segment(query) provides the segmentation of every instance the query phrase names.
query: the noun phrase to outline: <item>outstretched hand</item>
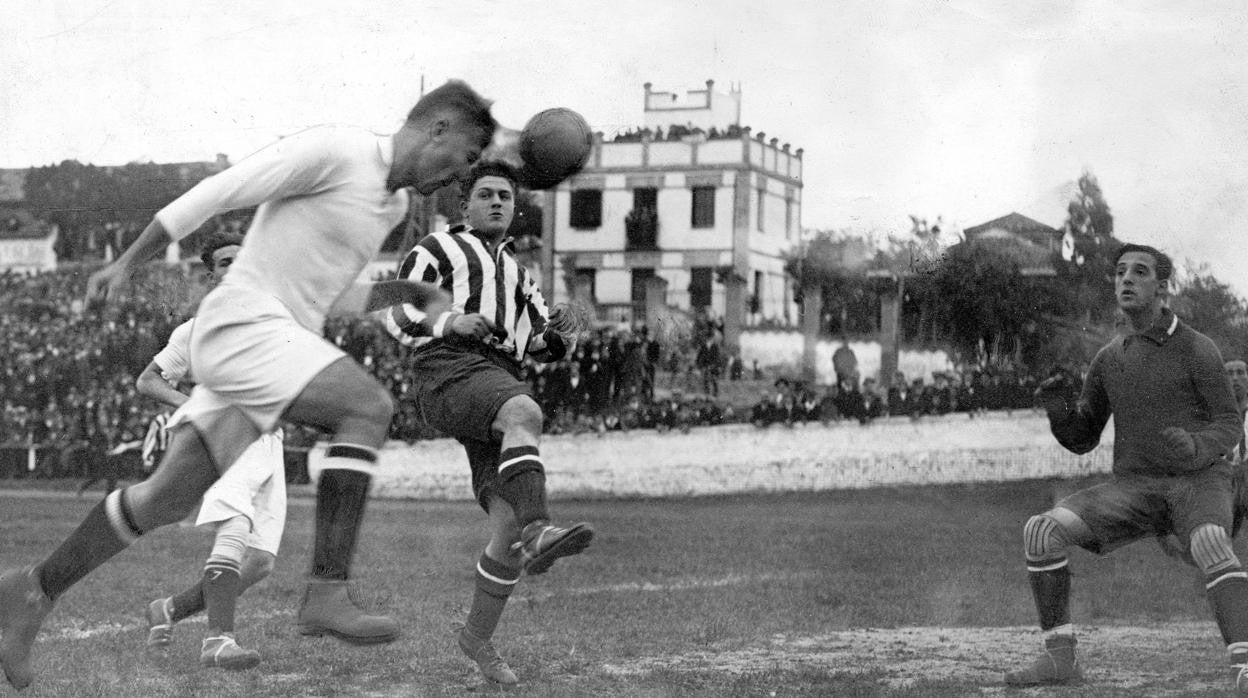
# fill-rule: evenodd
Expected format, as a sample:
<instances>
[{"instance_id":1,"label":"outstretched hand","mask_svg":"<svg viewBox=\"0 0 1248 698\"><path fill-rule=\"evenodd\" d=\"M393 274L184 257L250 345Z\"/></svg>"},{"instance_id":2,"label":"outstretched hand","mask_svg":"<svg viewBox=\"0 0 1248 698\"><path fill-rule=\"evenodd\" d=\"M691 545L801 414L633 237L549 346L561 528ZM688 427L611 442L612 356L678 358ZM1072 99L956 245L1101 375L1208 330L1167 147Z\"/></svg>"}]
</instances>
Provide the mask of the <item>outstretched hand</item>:
<instances>
[{"instance_id":1,"label":"outstretched hand","mask_svg":"<svg viewBox=\"0 0 1248 698\"><path fill-rule=\"evenodd\" d=\"M129 276L126 270L116 263L112 263L91 274L87 281L86 294L86 307L93 310L97 310L105 305L111 297L115 298L124 284L128 281Z\"/></svg>"},{"instance_id":2,"label":"outstretched hand","mask_svg":"<svg viewBox=\"0 0 1248 698\"><path fill-rule=\"evenodd\" d=\"M553 306L548 315L548 321L547 325L550 330L563 334L569 334L574 333L578 330L577 321L570 305L566 303L560 303Z\"/></svg>"}]
</instances>

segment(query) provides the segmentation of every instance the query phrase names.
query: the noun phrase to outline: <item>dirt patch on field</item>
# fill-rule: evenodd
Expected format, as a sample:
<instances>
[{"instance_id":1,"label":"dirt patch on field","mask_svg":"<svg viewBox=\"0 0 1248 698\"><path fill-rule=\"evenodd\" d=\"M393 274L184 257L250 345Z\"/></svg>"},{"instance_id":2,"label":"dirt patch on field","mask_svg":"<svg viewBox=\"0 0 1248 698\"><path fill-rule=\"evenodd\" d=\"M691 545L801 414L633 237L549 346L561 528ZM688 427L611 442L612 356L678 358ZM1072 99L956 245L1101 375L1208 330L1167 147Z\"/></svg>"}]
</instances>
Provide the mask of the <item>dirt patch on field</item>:
<instances>
[{"instance_id":1,"label":"dirt patch on field","mask_svg":"<svg viewBox=\"0 0 1248 698\"><path fill-rule=\"evenodd\" d=\"M604 665L603 672L620 677L640 676L654 672L718 672L741 675L756 672L798 672L812 669L837 673L882 675L881 690L921 688L925 683L961 684L972 694L989 695L1065 695L1106 695L1140 691L1151 696L1222 695L1231 685L1225 655L1213 623L1162 623L1151 627L1125 626L1084 627L1079 629L1081 660L1084 664L1086 683L1070 689L1009 690L1002 682L1002 671L1030 662L1040 649L1038 634L1032 629L1012 627L957 628L939 627L910 627L891 629L855 629L815 636L776 635L759 645L733 649L709 649L672 655L645 657Z\"/></svg>"}]
</instances>

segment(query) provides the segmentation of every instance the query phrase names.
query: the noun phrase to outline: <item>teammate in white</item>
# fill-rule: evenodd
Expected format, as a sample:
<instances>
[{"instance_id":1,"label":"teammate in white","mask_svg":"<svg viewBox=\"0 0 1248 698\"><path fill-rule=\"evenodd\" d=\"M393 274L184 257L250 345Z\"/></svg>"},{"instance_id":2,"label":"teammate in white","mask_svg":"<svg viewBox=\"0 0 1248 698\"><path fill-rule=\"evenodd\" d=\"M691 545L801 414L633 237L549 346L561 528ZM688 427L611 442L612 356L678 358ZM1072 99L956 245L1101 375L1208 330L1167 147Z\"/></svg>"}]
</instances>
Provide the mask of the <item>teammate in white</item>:
<instances>
[{"instance_id":1,"label":"teammate in white","mask_svg":"<svg viewBox=\"0 0 1248 698\"><path fill-rule=\"evenodd\" d=\"M202 644L200 660L204 666L243 670L259 664L260 653L238 646L234 632L236 595L270 575L280 546L287 511L282 432L278 429L260 436L204 495L196 525L215 525L214 543L199 582L177 594L152 601L147 605L148 647L163 648L170 643L175 623L206 609L209 629ZM138 392L177 409L189 398L176 388L182 381L193 382L189 346L194 324L193 318L175 328L166 344L135 381ZM211 235L200 252L210 284L216 286L228 272L243 242L241 234L219 232ZM174 412L166 427L174 428L184 415L180 410ZM236 586L230 582L232 575L240 579Z\"/></svg>"},{"instance_id":2,"label":"teammate in white","mask_svg":"<svg viewBox=\"0 0 1248 698\"><path fill-rule=\"evenodd\" d=\"M298 618L301 633L313 635L330 634L353 643L389 642L400 634L391 618L364 613L348 589L349 568L379 447L384 443L394 408L391 394L360 366L321 336L323 320L333 305L343 312L366 312L406 302L434 315L450 309L446 295L432 285L407 281L354 283L387 234L403 220L409 203L406 186L426 195L459 178L490 143L497 128L487 102L463 82L451 81L421 98L396 134L382 137L362 129L322 127L292 135L206 180L160 211L131 247L88 280L87 297L92 308L116 295L140 264L222 211L260 205L230 275L201 302L190 344L190 357L199 381L183 409L187 419L174 431L161 464L148 480L110 494L55 551L37 565L0 574L0 662L11 684L21 689L33 679L29 651L56 597L146 532L184 518L223 471L280 418L324 428L334 433L318 487L313 566Z\"/></svg>"}]
</instances>

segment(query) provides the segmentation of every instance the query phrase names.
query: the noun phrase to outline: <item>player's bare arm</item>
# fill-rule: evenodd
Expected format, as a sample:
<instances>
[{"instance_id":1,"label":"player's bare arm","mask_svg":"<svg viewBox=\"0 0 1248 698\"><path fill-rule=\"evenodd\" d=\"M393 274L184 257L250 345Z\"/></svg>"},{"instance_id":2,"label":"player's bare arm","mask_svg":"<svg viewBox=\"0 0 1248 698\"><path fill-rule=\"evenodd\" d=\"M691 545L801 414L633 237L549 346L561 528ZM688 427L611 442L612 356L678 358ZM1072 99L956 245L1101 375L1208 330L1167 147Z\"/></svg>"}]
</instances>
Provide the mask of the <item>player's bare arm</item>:
<instances>
[{"instance_id":1,"label":"player's bare arm","mask_svg":"<svg viewBox=\"0 0 1248 698\"><path fill-rule=\"evenodd\" d=\"M450 310L450 298L447 293L434 284L399 279L370 283L358 283L349 288L335 301L332 311L336 314L358 314L371 312L398 305L411 305L430 316L436 316Z\"/></svg>"},{"instance_id":2,"label":"player's bare arm","mask_svg":"<svg viewBox=\"0 0 1248 698\"><path fill-rule=\"evenodd\" d=\"M135 241L115 261L91 275L88 280L86 296L89 306L105 302L119 290L130 278L139 265L153 257L172 243L173 239L158 220L153 219Z\"/></svg>"},{"instance_id":3,"label":"player's bare arm","mask_svg":"<svg viewBox=\"0 0 1248 698\"><path fill-rule=\"evenodd\" d=\"M180 407L188 398L188 396L172 387L161 375L161 370L155 361L151 361L140 374L136 380L136 388L140 394L158 401L172 408Z\"/></svg>"}]
</instances>

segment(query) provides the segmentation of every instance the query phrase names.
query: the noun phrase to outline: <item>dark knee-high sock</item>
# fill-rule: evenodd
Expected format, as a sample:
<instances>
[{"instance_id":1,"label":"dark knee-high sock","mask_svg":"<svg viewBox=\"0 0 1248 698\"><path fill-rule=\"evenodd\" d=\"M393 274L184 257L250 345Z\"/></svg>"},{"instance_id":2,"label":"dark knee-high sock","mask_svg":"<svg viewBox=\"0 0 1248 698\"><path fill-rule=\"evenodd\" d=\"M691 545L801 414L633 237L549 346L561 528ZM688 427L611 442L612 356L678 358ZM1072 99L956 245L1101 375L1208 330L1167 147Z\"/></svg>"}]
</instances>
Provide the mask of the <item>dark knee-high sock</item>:
<instances>
[{"instance_id":1,"label":"dark knee-high sock","mask_svg":"<svg viewBox=\"0 0 1248 698\"><path fill-rule=\"evenodd\" d=\"M202 576L193 585L170 597L172 607L171 616L172 622L178 622L205 610L206 606L204 595L204 580ZM240 571L240 578L238 596L242 595L248 588L263 579L263 575L251 574L247 576L242 576Z\"/></svg>"},{"instance_id":2,"label":"dark knee-high sock","mask_svg":"<svg viewBox=\"0 0 1248 698\"><path fill-rule=\"evenodd\" d=\"M546 501L545 474L538 450L535 446L522 446L505 449L501 452L499 458L498 495L513 508L518 523L522 527L536 520L549 520L549 514Z\"/></svg>"},{"instance_id":3,"label":"dark knee-high sock","mask_svg":"<svg viewBox=\"0 0 1248 698\"><path fill-rule=\"evenodd\" d=\"M509 597L520 577L520 570L493 559L483 552L477 566L475 578L475 589L472 604L466 623L466 631L476 638L482 640L490 640L497 626Z\"/></svg>"},{"instance_id":4,"label":"dark knee-high sock","mask_svg":"<svg viewBox=\"0 0 1248 698\"><path fill-rule=\"evenodd\" d=\"M239 564L230 560L210 559L205 566L203 578L203 594L207 611L209 631L214 633L233 632L237 597L241 586Z\"/></svg>"},{"instance_id":5,"label":"dark knee-high sock","mask_svg":"<svg viewBox=\"0 0 1248 698\"><path fill-rule=\"evenodd\" d=\"M312 573L314 577L329 580L345 580L349 578L350 567L358 533L363 517L372 475L363 470L375 466L377 455L375 449L356 445L334 444L328 448L326 464L318 479L315 542Z\"/></svg>"},{"instance_id":6,"label":"dark knee-high sock","mask_svg":"<svg viewBox=\"0 0 1248 698\"><path fill-rule=\"evenodd\" d=\"M1208 600L1223 639L1234 663L1248 663L1248 575L1238 563L1223 569L1206 575L1206 587Z\"/></svg>"},{"instance_id":7,"label":"dark knee-high sock","mask_svg":"<svg viewBox=\"0 0 1248 698\"><path fill-rule=\"evenodd\" d=\"M206 607L204 591L204 580L202 576L194 585L171 597L172 610L170 619L177 622L203 611Z\"/></svg>"},{"instance_id":8,"label":"dark knee-high sock","mask_svg":"<svg viewBox=\"0 0 1248 698\"><path fill-rule=\"evenodd\" d=\"M1070 625L1069 602L1071 583L1071 575L1067 559L1064 557L1047 560L1027 561L1028 575L1042 630L1048 632Z\"/></svg>"},{"instance_id":9,"label":"dark knee-high sock","mask_svg":"<svg viewBox=\"0 0 1248 698\"><path fill-rule=\"evenodd\" d=\"M45 594L54 600L93 570L124 549L144 533L134 522L132 513L126 501L127 489L113 491L94 507L78 527L39 566L39 578Z\"/></svg>"}]
</instances>

